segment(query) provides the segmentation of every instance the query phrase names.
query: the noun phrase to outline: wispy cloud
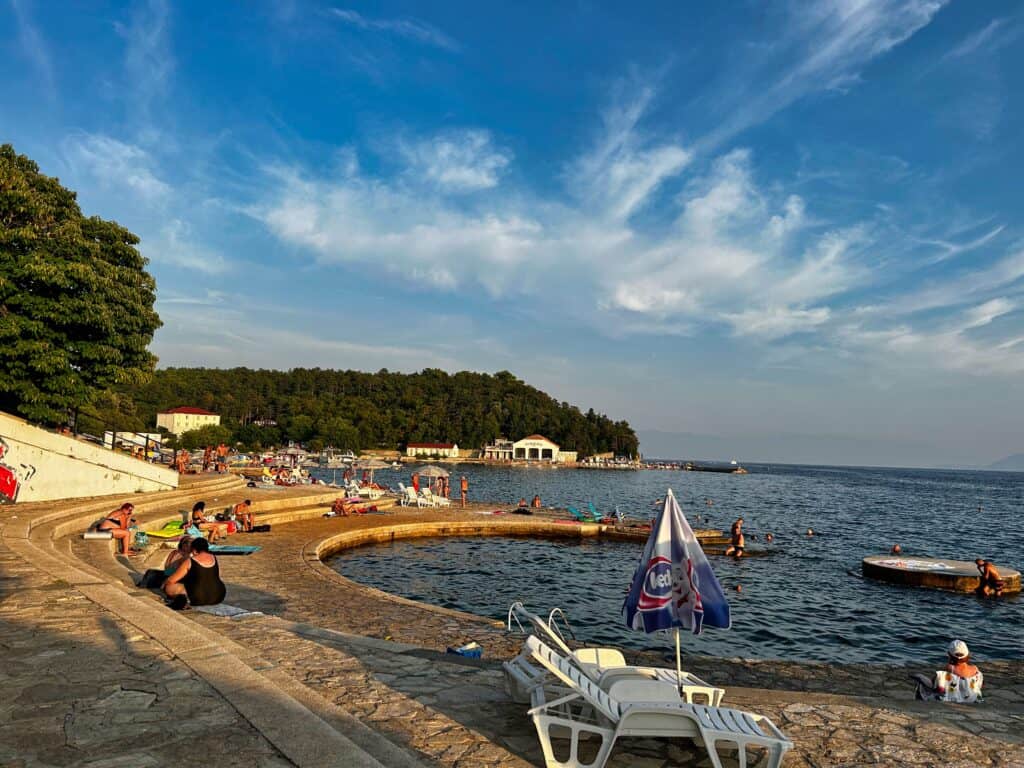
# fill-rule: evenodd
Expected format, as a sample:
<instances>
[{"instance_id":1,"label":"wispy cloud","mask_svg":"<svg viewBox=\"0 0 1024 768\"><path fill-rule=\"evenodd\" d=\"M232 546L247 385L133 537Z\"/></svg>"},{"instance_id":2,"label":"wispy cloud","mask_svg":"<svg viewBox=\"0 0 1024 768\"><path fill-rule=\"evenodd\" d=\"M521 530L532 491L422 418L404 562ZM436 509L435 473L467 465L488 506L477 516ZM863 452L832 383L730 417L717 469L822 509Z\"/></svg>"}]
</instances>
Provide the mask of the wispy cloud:
<instances>
[{"instance_id":1,"label":"wispy cloud","mask_svg":"<svg viewBox=\"0 0 1024 768\"><path fill-rule=\"evenodd\" d=\"M492 188L498 185L502 173L508 165L512 156L510 151L495 147L489 132L481 130L450 131L432 138L415 141L400 141L398 145L400 154L408 164L412 173L442 188L458 192L472 191Z\"/></svg>"},{"instance_id":2,"label":"wispy cloud","mask_svg":"<svg viewBox=\"0 0 1024 768\"><path fill-rule=\"evenodd\" d=\"M153 119L153 103L164 98L175 69L175 62L170 43L170 18L171 10L166 0L146 0L136 5L128 22L115 24L115 29L125 42L124 66L128 92L131 98L132 111L144 125Z\"/></svg>"},{"instance_id":3,"label":"wispy cloud","mask_svg":"<svg viewBox=\"0 0 1024 768\"><path fill-rule=\"evenodd\" d=\"M20 45L25 56L32 64L36 70L43 84L45 91L49 98L55 98L56 92L54 69L49 48L31 17L29 0L10 0L11 9L16 23Z\"/></svg>"},{"instance_id":4,"label":"wispy cloud","mask_svg":"<svg viewBox=\"0 0 1024 768\"><path fill-rule=\"evenodd\" d=\"M860 73L870 62L894 49L928 24L949 0L824 0L812 4L789 2L784 35L770 46L763 46L741 59L740 69L728 78L730 86L721 103L723 118L719 125L696 144L700 150L712 149L750 127L758 124L807 95L827 90L845 90L859 82Z\"/></svg>"},{"instance_id":5,"label":"wispy cloud","mask_svg":"<svg viewBox=\"0 0 1024 768\"><path fill-rule=\"evenodd\" d=\"M364 30L389 33L427 45L454 52L460 50L457 42L435 26L421 20L407 17L386 19L382 18L369 18L352 9L332 8L327 11L335 18L353 27Z\"/></svg>"},{"instance_id":6,"label":"wispy cloud","mask_svg":"<svg viewBox=\"0 0 1024 768\"><path fill-rule=\"evenodd\" d=\"M189 224L179 219L172 219L151 236L144 238L140 246L143 254L155 264L172 265L203 274L214 275L226 273L232 268L231 262L218 251L197 242L193 236ZM205 296L208 304L211 300L219 300L220 294L207 292ZM177 303L187 303L181 300Z\"/></svg>"},{"instance_id":7,"label":"wispy cloud","mask_svg":"<svg viewBox=\"0 0 1024 768\"><path fill-rule=\"evenodd\" d=\"M1007 26L1007 19L1002 18L993 20L983 28L969 35L947 52L943 58L947 60L965 57L979 50L990 52L1002 46L1015 36L1015 31Z\"/></svg>"},{"instance_id":8,"label":"wispy cloud","mask_svg":"<svg viewBox=\"0 0 1024 768\"><path fill-rule=\"evenodd\" d=\"M89 175L102 187L108 189L122 188L140 196L149 203L165 197L170 191L170 186L157 176L156 163L148 152L140 147L102 134L76 133L66 138L62 143L63 156L72 168Z\"/></svg>"}]
</instances>

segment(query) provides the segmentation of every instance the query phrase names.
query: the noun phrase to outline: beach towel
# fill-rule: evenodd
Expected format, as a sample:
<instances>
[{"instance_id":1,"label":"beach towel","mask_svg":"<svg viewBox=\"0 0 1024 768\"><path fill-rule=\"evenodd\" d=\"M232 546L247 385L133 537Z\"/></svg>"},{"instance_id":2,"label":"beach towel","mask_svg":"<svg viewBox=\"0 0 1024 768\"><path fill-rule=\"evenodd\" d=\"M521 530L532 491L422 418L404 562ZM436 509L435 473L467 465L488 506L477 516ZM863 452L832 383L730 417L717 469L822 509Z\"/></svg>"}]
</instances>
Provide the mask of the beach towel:
<instances>
[{"instance_id":1,"label":"beach towel","mask_svg":"<svg viewBox=\"0 0 1024 768\"><path fill-rule=\"evenodd\" d=\"M209 550L212 554L219 555L250 555L260 550L261 546L251 545L215 545L210 545Z\"/></svg>"},{"instance_id":2,"label":"beach towel","mask_svg":"<svg viewBox=\"0 0 1024 768\"><path fill-rule=\"evenodd\" d=\"M239 607L222 603L217 605L203 606L197 606L194 610L221 617L234 619L236 620L261 616L265 614L258 611L252 611Z\"/></svg>"}]
</instances>

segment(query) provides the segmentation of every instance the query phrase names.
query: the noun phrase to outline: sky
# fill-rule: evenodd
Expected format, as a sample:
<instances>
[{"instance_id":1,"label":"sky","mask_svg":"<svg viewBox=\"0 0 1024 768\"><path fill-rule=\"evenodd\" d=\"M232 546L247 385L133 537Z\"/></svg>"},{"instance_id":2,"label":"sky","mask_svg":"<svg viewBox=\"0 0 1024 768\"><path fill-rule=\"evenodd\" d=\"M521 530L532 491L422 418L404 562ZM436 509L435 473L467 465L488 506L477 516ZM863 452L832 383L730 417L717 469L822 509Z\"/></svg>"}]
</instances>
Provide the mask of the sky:
<instances>
[{"instance_id":1,"label":"sky","mask_svg":"<svg viewBox=\"0 0 1024 768\"><path fill-rule=\"evenodd\" d=\"M644 432L725 440L739 459L914 466L984 465L1024 448L1024 2L860 0L609 3L250 2L240 3L0 0L0 136L75 191L86 214L117 220L137 234L158 284L157 308L164 322L152 345L162 365L510 371L554 396L622 418Z\"/></svg>"}]
</instances>

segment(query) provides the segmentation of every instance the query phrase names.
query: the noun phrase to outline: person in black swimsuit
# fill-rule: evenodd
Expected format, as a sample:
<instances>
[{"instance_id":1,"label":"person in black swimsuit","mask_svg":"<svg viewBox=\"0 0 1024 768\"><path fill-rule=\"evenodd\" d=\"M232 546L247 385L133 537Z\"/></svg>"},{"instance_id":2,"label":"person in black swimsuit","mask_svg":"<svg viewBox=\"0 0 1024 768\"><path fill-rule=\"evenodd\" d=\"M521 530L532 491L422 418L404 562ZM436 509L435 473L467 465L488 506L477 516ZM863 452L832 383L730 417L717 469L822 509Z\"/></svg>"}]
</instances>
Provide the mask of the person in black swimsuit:
<instances>
[{"instance_id":1,"label":"person in black swimsuit","mask_svg":"<svg viewBox=\"0 0 1024 768\"><path fill-rule=\"evenodd\" d=\"M730 545L725 551L725 555L733 555L737 558L743 557L745 546L745 538L742 529L744 521L741 516L732 524Z\"/></svg>"},{"instance_id":2,"label":"person in black swimsuit","mask_svg":"<svg viewBox=\"0 0 1024 768\"><path fill-rule=\"evenodd\" d=\"M214 605L222 603L226 595L226 587L220 578L218 561L209 551L209 541L201 538L192 541L190 558L184 560L175 572L164 582L164 590L173 609L181 610L189 604L195 606Z\"/></svg>"}]
</instances>

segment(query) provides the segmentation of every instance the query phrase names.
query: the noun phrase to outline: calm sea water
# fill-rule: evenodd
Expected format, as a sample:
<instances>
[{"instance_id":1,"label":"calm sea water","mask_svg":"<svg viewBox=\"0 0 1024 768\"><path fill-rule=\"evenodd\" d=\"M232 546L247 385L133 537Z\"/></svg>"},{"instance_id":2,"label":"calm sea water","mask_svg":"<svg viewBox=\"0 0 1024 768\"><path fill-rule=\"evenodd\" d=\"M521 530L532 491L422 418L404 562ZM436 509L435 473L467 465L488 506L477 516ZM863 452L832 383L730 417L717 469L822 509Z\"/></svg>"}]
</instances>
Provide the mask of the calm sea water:
<instances>
[{"instance_id":1,"label":"calm sea water","mask_svg":"<svg viewBox=\"0 0 1024 768\"><path fill-rule=\"evenodd\" d=\"M599 510L610 512L616 504L628 513L649 517L654 500L673 488L693 526L727 528L737 516L744 516L749 546L771 547L771 556L739 560L713 556L713 566L731 601L733 629L683 637L688 652L721 656L883 662L917 661L937 655L952 636L965 639L978 658L1024 658L1024 598L993 600L873 582L860 577L860 560L865 554L884 553L898 541L906 554L967 559L983 556L1019 569L1024 568L1024 474L984 472L754 465L745 476L659 471L514 470L464 466L457 469L470 480L470 498L509 502L539 494L545 504L581 506L592 500ZM625 630L620 617L622 600L641 552L639 544L483 538L414 540L353 550L336 557L331 564L345 576L405 597L503 619L510 603L519 598L539 614L561 605L581 640L640 648L666 648L668 640ZM376 479L394 485L408 474L384 471ZM764 532L774 533L774 545L764 544ZM811 539L805 535L808 527L819 533Z\"/></svg>"}]
</instances>

